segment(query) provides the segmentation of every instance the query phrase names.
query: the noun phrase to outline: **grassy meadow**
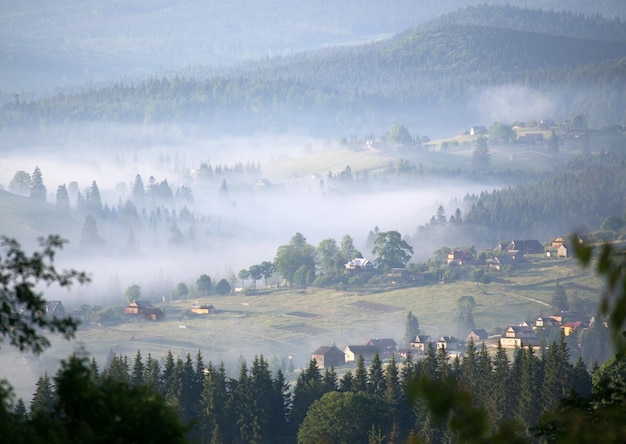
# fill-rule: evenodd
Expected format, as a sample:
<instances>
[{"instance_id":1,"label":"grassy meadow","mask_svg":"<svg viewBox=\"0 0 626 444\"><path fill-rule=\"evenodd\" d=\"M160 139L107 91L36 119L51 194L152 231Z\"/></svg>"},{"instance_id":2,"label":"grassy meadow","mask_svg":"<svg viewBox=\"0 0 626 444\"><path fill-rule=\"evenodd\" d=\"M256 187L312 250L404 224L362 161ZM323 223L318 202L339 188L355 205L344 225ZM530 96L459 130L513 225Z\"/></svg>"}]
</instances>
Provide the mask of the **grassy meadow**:
<instances>
[{"instance_id":1,"label":"grassy meadow","mask_svg":"<svg viewBox=\"0 0 626 444\"><path fill-rule=\"evenodd\" d=\"M466 282L420 285L374 292L358 292L311 288L304 290L287 288L260 290L254 295L236 294L222 297L212 296L200 299L170 302L157 305L165 310L165 320L157 322L128 317L124 323L113 326L83 326L72 343L55 341L54 354L57 359L65 356L77 346L83 346L100 362L104 363L109 351L133 357L139 348L144 356L163 357L170 349L174 355L184 356L189 352L193 357L199 349L207 361L226 363L227 367L234 370L241 358L251 361L258 354L280 362L292 357L296 368L306 365L313 351L320 346L334 344L341 348L349 344L364 344L369 338L392 337L402 346L407 312L412 311L417 317L423 332L432 335L456 335L456 305L460 296L472 296L476 302L474 317L477 328L484 328L493 336L509 325L552 313L550 303L557 281L566 289L571 303L574 298L597 301L602 283L589 272L582 270L573 259L560 259L536 256L509 276L498 277L489 285ZM198 302L213 304L217 311L209 315L196 315L188 311L191 305Z\"/></svg>"}]
</instances>

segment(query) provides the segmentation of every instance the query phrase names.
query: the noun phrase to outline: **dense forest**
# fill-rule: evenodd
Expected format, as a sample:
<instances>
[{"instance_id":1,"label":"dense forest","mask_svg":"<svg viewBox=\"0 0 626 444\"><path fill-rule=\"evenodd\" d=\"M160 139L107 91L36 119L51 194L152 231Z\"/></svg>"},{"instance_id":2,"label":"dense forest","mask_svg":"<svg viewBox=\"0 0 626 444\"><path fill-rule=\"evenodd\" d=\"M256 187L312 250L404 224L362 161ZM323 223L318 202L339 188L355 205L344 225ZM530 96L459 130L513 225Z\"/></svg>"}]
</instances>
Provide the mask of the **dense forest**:
<instances>
[{"instance_id":1,"label":"dense forest","mask_svg":"<svg viewBox=\"0 0 626 444\"><path fill-rule=\"evenodd\" d=\"M477 20L489 23L504 14L517 24L514 29L488 25L464 24L461 10L443 21L410 29L391 38L368 44L307 52L289 56L277 56L233 67L209 68L191 75L176 75L133 82L125 80L106 87L92 87L85 91L65 93L41 100L16 99L4 106L1 117L5 129L85 121L152 123L171 121L201 124L202 128L233 132L257 129L282 130L293 127L305 127L316 133L324 129L332 133L386 127L395 121L423 119L433 115L440 119L452 112L470 119L471 105L488 87L517 85L534 89L555 98L565 119L578 112L586 113L588 122L595 127L607 126L624 120L626 44L623 39L606 40L606 34L622 22L556 12L526 11L484 8L479 11ZM529 15L539 23L553 21L562 25L548 34L544 26L534 25Z\"/></svg>"},{"instance_id":2,"label":"dense forest","mask_svg":"<svg viewBox=\"0 0 626 444\"><path fill-rule=\"evenodd\" d=\"M261 11L253 0L242 0L235 5L219 2L160 0L142 4L128 4L116 1L85 4L75 0L63 0L56 3L54 9L33 1L8 4L0 11L0 27L4 32L0 52L7 63L0 64L0 97L12 97L16 91L26 90L33 94L49 94L55 87L110 82L120 78L140 78L191 67L228 64L280 54L286 54L334 45L350 45L375 40L429 20L441 14L484 2L471 0L451 0L444 3L425 3L416 8L413 1L403 0L388 4L372 1L319 2L314 5L303 2L294 3L283 0L266 1ZM600 14L608 19L626 18L626 9L619 1L607 0L590 3L579 0L563 3L556 0L523 0L515 3L519 6L559 11L566 8L584 14ZM500 0L495 0L489 3L506 3Z\"/></svg>"},{"instance_id":3,"label":"dense forest","mask_svg":"<svg viewBox=\"0 0 626 444\"><path fill-rule=\"evenodd\" d=\"M319 369L314 360L298 372L295 383L287 384L285 374L295 369L272 368L261 354L250 364L242 361L237 375L228 375L223 364L206 363L200 351L193 359L190 355L175 358L170 351L162 361L137 353L134 359L112 354L103 369L92 358L89 368L89 379L98 383L113 380L147 388L157 393L177 412L183 423L190 425L187 437L193 442L209 443L220 442L288 442L313 443L325 436L341 442L363 443L370 442L402 443L410 438L428 442L456 442L460 432L454 421L457 412L453 411L442 421L426 400L414 398L415 385L422 377L472 394L472 407L486 412L484 437L502 432L511 424L515 424L515 436L522 442L534 442L541 436L554 439L559 433L548 426L550 415L562 398L585 399L593 406L616 402L611 396L623 396L622 392L608 391L606 385L625 364L621 359L610 360L590 375L581 359L572 363L568 347L563 338L544 349L525 347L516 350L513 357L500 346L492 356L485 347L470 342L463 357L451 358L446 348L436 349L432 343L423 357L416 359L409 354L401 363L393 356L384 363L377 354L367 366L362 357L350 369L334 368ZM51 438L66 426L56 387L65 372L61 368L55 377L44 375L39 378L28 412L23 405L14 413L24 422L30 417L35 425L40 424L40 415L52 415L48 430L39 430L43 435ZM73 422L82 416L77 411ZM86 423L92 419L84 413Z\"/></svg>"}]
</instances>

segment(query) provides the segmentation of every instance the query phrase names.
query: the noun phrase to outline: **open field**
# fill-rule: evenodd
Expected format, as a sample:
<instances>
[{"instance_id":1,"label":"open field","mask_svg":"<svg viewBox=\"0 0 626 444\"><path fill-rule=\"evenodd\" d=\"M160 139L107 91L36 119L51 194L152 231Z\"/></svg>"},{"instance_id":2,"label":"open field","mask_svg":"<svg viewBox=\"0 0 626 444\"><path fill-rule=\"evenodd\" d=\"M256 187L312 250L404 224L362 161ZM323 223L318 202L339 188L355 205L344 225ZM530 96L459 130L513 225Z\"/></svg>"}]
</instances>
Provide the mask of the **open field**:
<instances>
[{"instance_id":1,"label":"open field","mask_svg":"<svg viewBox=\"0 0 626 444\"><path fill-rule=\"evenodd\" d=\"M573 297L598 301L602 283L588 272L584 272L573 260L539 257L508 277L496 278L490 285L480 285L470 282L432 284L374 292L353 292L310 288L305 291L289 289L272 289L250 296L238 294L224 297L211 296L199 301L212 303L218 311L210 315L194 315L186 311L194 301L178 301L167 304L157 304L167 312L163 322L151 322L135 319L112 327L82 326L73 344L55 340L54 356L62 358L78 345L82 345L102 363L109 351L133 357L137 349L161 358L169 349L176 355L194 354L200 349L206 359L215 362L235 362L241 357L251 361L256 353L283 359L292 356L297 367L305 366L313 350L322 345L336 344L340 349L349 344L362 344L372 337L392 337L400 344L403 340L406 316L409 310L416 315L424 332L433 335L456 334L456 302L462 296L473 296L477 305L474 311L476 325L492 334L509 325L552 313L549 304L557 281L566 288L571 303Z\"/></svg>"}]
</instances>

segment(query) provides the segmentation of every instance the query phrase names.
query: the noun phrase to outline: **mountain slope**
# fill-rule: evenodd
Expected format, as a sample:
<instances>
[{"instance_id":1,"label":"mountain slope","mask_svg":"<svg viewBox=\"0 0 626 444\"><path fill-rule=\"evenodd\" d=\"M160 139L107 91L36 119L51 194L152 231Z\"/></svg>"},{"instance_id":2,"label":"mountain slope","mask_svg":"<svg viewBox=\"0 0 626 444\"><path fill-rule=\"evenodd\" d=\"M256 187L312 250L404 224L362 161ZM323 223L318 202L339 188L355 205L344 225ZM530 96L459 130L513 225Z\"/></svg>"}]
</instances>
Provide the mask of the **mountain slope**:
<instances>
[{"instance_id":1,"label":"mountain slope","mask_svg":"<svg viewBox=\"0 0 626 444\"><path fill-rule=\"evenodd\" d=\"M99 121L153 123L168 121L198 123L204 127L232 131L279 130L296 126L333 133L338 130L379 131L394 121L422 122L429 126L446 116L463 114L460 119L476 119L477 111L472 105L492 89L513 86L526 89L549 100L551 117L565 120L575 113L586 113L590 125L603 126L626 121L626 41L609 41L596 38L578 38L513 29L471 25L443 24L413 28L383 41L352 47L342 47L277 57L231 67L205 70L202 75L194 78L154 78L135 83L126 82L38 101L12 103L5 106L2 117L6 127L44 122ZM521 112L527 103L512 104ZM524 12L519 24L530 23ZM583 21L578 21L581 27L596 29ZM597 23L598 17L589 19L589 23ZM537 18L545 14L535 10ZM534 118L549 117L536 114Z\"/></svg>"},{"instance_id":2,"label":"mountain slope","mask_svg":"<svg viewBox=\"0 0 626 444\"><path fill-rule=\"evenodd\" d=\"M483 0L449 0L445 2L421 2L417 8L414 1L401 0L388 3L372 0L297 2L282 0L241 0L236 2L187 0L158 0L146 2L60 0L50 4L32 0L6 3L0 9L0 67L1 89L11 96L18 90L110 81L125 78L159 74L191 66L225 64L277 54L284 54L332 45L371 41L383 35L389 35L451 11L470 5L483 4ZM626 20L626 5L618 0L601 0L594 2L571 0L566 3L556 0L518 0L517 6L561 10L567 8L585 14L599 14L607 18L620 17ZM508 1L491 0L492 5Z\"/></svg>"}]
</instances>

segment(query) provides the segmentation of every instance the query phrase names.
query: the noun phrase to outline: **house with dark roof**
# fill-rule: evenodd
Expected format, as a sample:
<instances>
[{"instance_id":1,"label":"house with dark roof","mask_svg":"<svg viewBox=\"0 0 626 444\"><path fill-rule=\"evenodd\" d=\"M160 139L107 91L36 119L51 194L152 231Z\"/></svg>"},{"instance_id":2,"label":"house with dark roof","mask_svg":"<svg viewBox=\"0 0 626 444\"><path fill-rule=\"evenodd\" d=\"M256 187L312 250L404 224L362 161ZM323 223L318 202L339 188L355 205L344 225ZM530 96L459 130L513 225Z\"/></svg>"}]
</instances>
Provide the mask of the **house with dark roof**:
<instances>
[{"instance_id":1,"label":"house with dark roof","mask_svg":"<svg viewBox=\"0 0 626 444\"><path fill-rule=\"evenodd\" d=\"M377 348L373 345L347 345L343 351L345 355L345 363L356 361L361 354L365 362L371 362L375 355L379 353Z\"/></svg>"},{"instance_id":2,"label":"house with dark roof","mask_svg":"<svg viewBox=\"0 0 626 444\"><path fill-rule=\"evenodd\" d=\"M503 347L510 347L533 346L539 345L539 338L530 326L515 326L511 325L500 335L500 342Z\"/></svg>"},{"instance_id":3,"label":"house with dark roof","mask_svg":"<svg viewBox=\"0 0 626 444\"><path fill-rule=\"evenodd\" d=\"M366 345L373 345L378 349L379 355L384 356L388 356L396 352L397 344L395 340L391 338L376 338L374 339L369 339L366 343Z\"/></svg>"},{"instance_id":4,"label":"house with dark roof","mask_svg":"<svg viewBox=\"0 0 626 444\"><path fill-rule=\"evenodd\" d=\"M312 353L312 357L316 362L318 368L324 368L337 367L345 364L346 361L344 352L337 348L337 347L333 345L331 346L322 346L320 347Z\"/></svg>"},{"instance_id":5,"label":"house with dark roof","mask_svg":"<svg viewBox=\"0 0 626 444\"><path fill-rule=\"evenodd\" d=\"M443 348L450 350L454 350L458 348L458 341L455 337L451 336L442 336L437 340L436 347L437 345L436 349Z\"/></svg>"},{"instance_id":6,"label":"house with dark roof","mask_svg":"<svg viewBox=\"0 0 626 444\"><path fill-rule=\"evenodd\" d=\"M214 306L210 304L196 304L198 305L193 305L190 310L193 313L201 315L210 314L214 312L215 310Z\"/></svg>"},{"instance_id":7,"label":"house with dark roof","mask_svg":"<svg viewBox=\"0 0 626 444\"><path fill-rule=\"evenodd\" d=\"M428 347L430 343L436 343L432 336L423 334L425 335L417 335L413 341L409 344L411 349L411 350L415 350L418 354L423 354Z\"/></svg>"},{"instance_id":8,"label":"house with dark roof","mask_svg":"<svg viewBox=\"0 0 626 444\"><path fill-rule=\"evenodd\" d=\"M475 125L471 127L469 133L473 136L480 135L484 135L488 132L486 127L484 126L479 125Z\"/></svg>"},{"instance_id":9,"label":"house with dark roof","mask_svg":"<svg viewBox=\"0 0 626 444\"><path fill-rule=\"evenodd\" d=\"M360 271L368 270L372 270L374 267L373 263L369 259L363 258L355 258L344 265L347 270L362 270Z\"/></svg>"},{"instance_id":10,"label":"house with dark roof","mask_svg":"<svg viewBox=\"0 0 626 444\"><path fill-rule=\"evenodd\" d=\"M516 250L520 251L525 254L544 254L545 250L544 246L537 240L514 240L505 248L509 251L512 250Z\"/></svg>"},{"instance_id":11,"label":"house with dark roof","mask_svg":"<svg viewBox=\"0 0 626 444\"><path fill-rule=\"evenodd\" d=\"M54 316L61 317L65 316L66 315L66 311L64 306L62 302L60 301L46 301L46 313Z\"/></svg>"},{"instance_id":12,"label":"house with dark roof","mask_svg":"<svg viewBox=\"0 0 626 444\"><path fill-rule=\"evenodd\" d=\"M471 340L475 343L481 342L487 340L488 338L488 334L486 330L482 329L471 329L473 330L469 330L466 336L466 341L470 341Z\"/></svg>"},{"instance_id":13,"label":"house with dark roof","mask_svg":"<svg viewBox=\"0 0 626 444\"><path fill-rule=\"evenodd\" d=\"M475 258L469 251L465 250L453 250L448 253L447 258L447 264L455 263L461 266L475 263Z\"/></svg>"},{"instance_id":14,"label":"house with dark roof","mask_svg":"<svg viewBox=\"0 0 626 444\"><path fill-rule=\"evenodd\" d=\"M124 310L124 314L135 315L141 315L144 319L151 320L161 320L164 316L164 312L160 309L152 305L151 301L145 300L133 300Z\"/></svg>"}]
</instances>

